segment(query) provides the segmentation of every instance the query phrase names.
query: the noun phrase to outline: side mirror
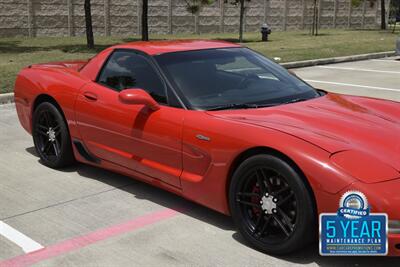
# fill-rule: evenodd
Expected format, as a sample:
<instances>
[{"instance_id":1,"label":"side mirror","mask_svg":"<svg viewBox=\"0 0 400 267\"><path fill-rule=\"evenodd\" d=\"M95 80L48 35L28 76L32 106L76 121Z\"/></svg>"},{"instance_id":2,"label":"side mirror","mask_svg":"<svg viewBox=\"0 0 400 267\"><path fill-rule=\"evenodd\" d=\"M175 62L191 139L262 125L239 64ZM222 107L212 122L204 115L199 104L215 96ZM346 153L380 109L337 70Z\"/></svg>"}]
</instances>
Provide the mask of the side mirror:
<instances>
[{"instance_id":1,"label":"side mirror","mask_svg":"<svg viewBox=\"0 0 400 267\"><path fill-rule=\"evenodd\" d=\"M138 105L144 105L148 107L152 110L155 111L159 109L160 107L158 103L145 91L142 89L136 88L138 89L128 89L124 90L119 93L119 98L121 102L125 104Z\"/></svg>"}]
</instances>

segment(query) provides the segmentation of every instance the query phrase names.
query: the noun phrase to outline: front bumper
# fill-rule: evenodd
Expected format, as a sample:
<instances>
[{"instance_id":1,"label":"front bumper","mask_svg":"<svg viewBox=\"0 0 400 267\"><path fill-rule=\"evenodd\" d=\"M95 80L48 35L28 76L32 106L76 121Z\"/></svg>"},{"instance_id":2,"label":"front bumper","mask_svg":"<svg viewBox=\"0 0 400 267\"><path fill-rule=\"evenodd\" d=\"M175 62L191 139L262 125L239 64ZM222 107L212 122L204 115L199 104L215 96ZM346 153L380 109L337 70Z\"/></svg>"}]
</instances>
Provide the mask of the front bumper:
<instances>
[{"instance_id":1,"label":"front bumper","mask_svg":"<svg viewBox=\"0 0 400 267\"><path fill-rule=\"evenodd\" d=\"M365 194L368 200L372 213L386 213L389 220L393 220L400 221L400 179L371 184L367 184L359 181L355 182L348 186L346 188L335 194L321 193L321 191L317 191L318 207L318 213L324 213L328 212L333 213L337 212L339 205L339 201L342 195L348 191L359 191ZM400 256L400 233L388 233L388 256Z\"/></svg>"},{"instance_id":2,"label":"front bumper","mask_svg":"<svg viewBox=\"0 0 400 267\"><path fill-rule=\"evenodd\" d=\"M395 256L400 257L400 234L389 234L388 237L389 243L388 241L389 245L388 251L389 250L388 256Z\"/></svg>"},{"instance_id":3,"label":"front bumper","mask_svg":"<svg viewBox=\"0 0 400 267\"><path fill-rule=\"evenodd\" d=\"M343 191L339 193L340 196L347 191L352 190L357 190L363 192L366 196L370 205L372 213L384 213L388 214L389 220L400 220L400 179L397 179L389 181L383 182L378 183L368 184L361 182L356 182L351 185ZM389 233L388 236L388 256L400 256L400 233Z\"/></svg>"}]
</instances>

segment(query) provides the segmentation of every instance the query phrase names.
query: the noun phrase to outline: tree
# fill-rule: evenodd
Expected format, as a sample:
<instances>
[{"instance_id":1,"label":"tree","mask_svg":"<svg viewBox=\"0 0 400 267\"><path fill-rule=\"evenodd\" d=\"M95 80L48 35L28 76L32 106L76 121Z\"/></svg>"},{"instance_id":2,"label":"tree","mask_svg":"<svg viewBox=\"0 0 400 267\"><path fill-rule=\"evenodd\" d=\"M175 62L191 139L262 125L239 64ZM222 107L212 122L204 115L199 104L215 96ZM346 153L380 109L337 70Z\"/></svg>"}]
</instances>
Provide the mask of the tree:
<instances>
[{"instance_id":1,"label":"tree","mask_svg":"<svg viewBox=\"0 0 400 267\"><path fill-rule=\"evenodd\" d=\"M86 28L87 46L90 49L94 49L94 40L92 23L91 6L91 1L89 0L85 0L84 4L85 18Z\"/></svg>"},{"instance_id":2,"label":"tree","mask_svg":"<svg viewBox=\"0 0 400 267\"><path fill-rule=\"evenodd\" d=\"M186 7L187 11L193 15L195 15L199 13L202 7L202 6L211 4L215 1L213 0L184 0L186 4ZM199 33L197 32L199 31L195 30L196 33ZM197 24L197 22L195 19L195 23ZM195 28L197 29L196 26Z\"/></svg>"},{"instance_id":3,"label":"tree","mask_svg":"<svg viewBox=\"0 0 400 267\"><path fill-rule=\"evenodd\" d=\"M391 3L390 9L391 15L392 17L396 18L400 18L400 0L392 0Z\"/></svg>"},{"instance_id":4,"label":"tree","mask_svg":"<svg viewBox=\"0 0 400 267\"><path fill-rule=\"evenodd\" d=\"M243 42L243 27L245 7L245 2L249 2L252 0L233 0L230 3L236 6L240 5L239 6L240 10L239 27L239 42ZM229 2L227 1L229 0L224 0L225 3Z\"/></svg>"},{"instance_id":5,"label":"tree","mask_svg":"<svg viewBox=\"0 0 400 267\"><path fill-rule=\"evenodd\" d=\"M186 4L187 11L190 13L194 15L200 12L201 8L202 7L206 5L210 5L211 4L215 1L213 0L184 0Z\"/></svg>"},{"instance_id":6,"label":"tree","mask_svg":"<svg viewBox=\"0 0 400 267\"><path fill-rule=\"evenodd\" d=\"M314 0L313 3L313 15L311 31L311 35L316 36L318 36L319 22L319 7L320 9L318 2L317 4L317 0Z\"/></svg>"},{"instance_id":7,"label":"tree","mask_svg":"<svg viewBox=\"0 0 400 267\"><path fill-rule=\"evenodd\" d=\"M385 0L381 0L381 28L382 30L386 30L386 13L385 4Z\"/></svg>"},{"instance_id":8,"label":"tree","mask_svg":"<svg viewBox=\"0 0 400 267\"><path fill-rule=\"evenodd\" d=\"M148 19L148 0L142 0L142 14L141 18L142 26L141 30L142 34L142 39L143 41L147 41L149 40ZM212 4L214 0L183 0L185 1L188 12L195 14L199 12L202 6Z\"/></svg>"},{"instance_id":9,"label":"tree","mask_svg":"<svg viewBox=\"0 0 400 267\"><path fill-rule=\"evenodd\" d=\"M148 0L143 0L142 3L142 15L141 19L142 25L142 40L144 41L148 41L149 39L148 22Z\"/></svg>"},{"instance_id":10,"label":"tree","mask_svg":"<svg viewBox=\"0 0 400 267\"><path fill-rule=\"evenodd\" d=\"M386 30L387 29L386 14L387 16L386 9L385 0L380 0L381 10L381 28L382 30ZM377 0L350 0L352 1L352 5L357 7L360 6L361 3L365 1L368 1L370 5L370 7L372 7L379 1Z\"/></svg>"}]
</instances>

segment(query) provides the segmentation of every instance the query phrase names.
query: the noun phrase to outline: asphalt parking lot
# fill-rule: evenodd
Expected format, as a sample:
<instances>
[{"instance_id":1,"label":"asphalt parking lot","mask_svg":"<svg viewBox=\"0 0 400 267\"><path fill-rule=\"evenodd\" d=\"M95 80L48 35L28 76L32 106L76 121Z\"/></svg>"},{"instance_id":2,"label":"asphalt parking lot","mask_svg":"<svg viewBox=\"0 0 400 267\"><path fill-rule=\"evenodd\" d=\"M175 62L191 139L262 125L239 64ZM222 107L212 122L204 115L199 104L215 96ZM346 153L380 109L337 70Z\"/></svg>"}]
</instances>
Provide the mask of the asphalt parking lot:
<instances>
[{"instance_id":1,"label":"asphalt parking lot","mask_svg":"<svg viewBox=\"0 0 400 267\"><path fill-rule=\"evenodd\" d=\"M320 257L316 243L293 255L282 257L272 257L249 248L236 231L230 218L153 187L117 174L81 164L60 171L47 168L41 164L34 150L31 137L20 127L13 104L0 106L0 266L28 266L32 265L45 266L124 266L129 265L152 266L185 265L198 266L287 266L305 264L312 266L400 266L399 258L341 257ZM317 87L329 91L389 99L400 102L400 61L392 59L373 60L306 68L294 70L300 77Z\"/></svg>"},{"instance_id":2,"label":"asphalt parking lot","mask_svg":"<svg viewBox=\"0 0 400 267\"><path fill-rule=\"evenodd\" d=\"M400 102L400 57L392 57L394 58L379 59L363 61L335 64L298 69L294 70L296 74L317 88L324 89L328 91L354 95L358 95L392 100Z\"/></svg>"}]
</instances>

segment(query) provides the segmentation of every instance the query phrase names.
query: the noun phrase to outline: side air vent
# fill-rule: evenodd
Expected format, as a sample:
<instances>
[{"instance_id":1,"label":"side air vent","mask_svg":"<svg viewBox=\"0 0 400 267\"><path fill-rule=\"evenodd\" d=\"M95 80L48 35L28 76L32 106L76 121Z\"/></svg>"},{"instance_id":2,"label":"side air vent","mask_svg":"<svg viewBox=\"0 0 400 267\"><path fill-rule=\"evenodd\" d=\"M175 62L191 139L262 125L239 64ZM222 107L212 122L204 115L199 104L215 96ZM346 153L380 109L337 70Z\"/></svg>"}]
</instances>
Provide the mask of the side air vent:
<instances>
[{"instance_id":1,"label":"side air vent","mask_svg":"<svg viewBox=\"0 0 400 267\"><path fill-rule=\"evenodd\" d=\"M80 155L88 161L99 164L100 163L100 159L90 154L90 153L80 141L76 140L73 141L73 142Z\"/></svg>"}]
</instances>

